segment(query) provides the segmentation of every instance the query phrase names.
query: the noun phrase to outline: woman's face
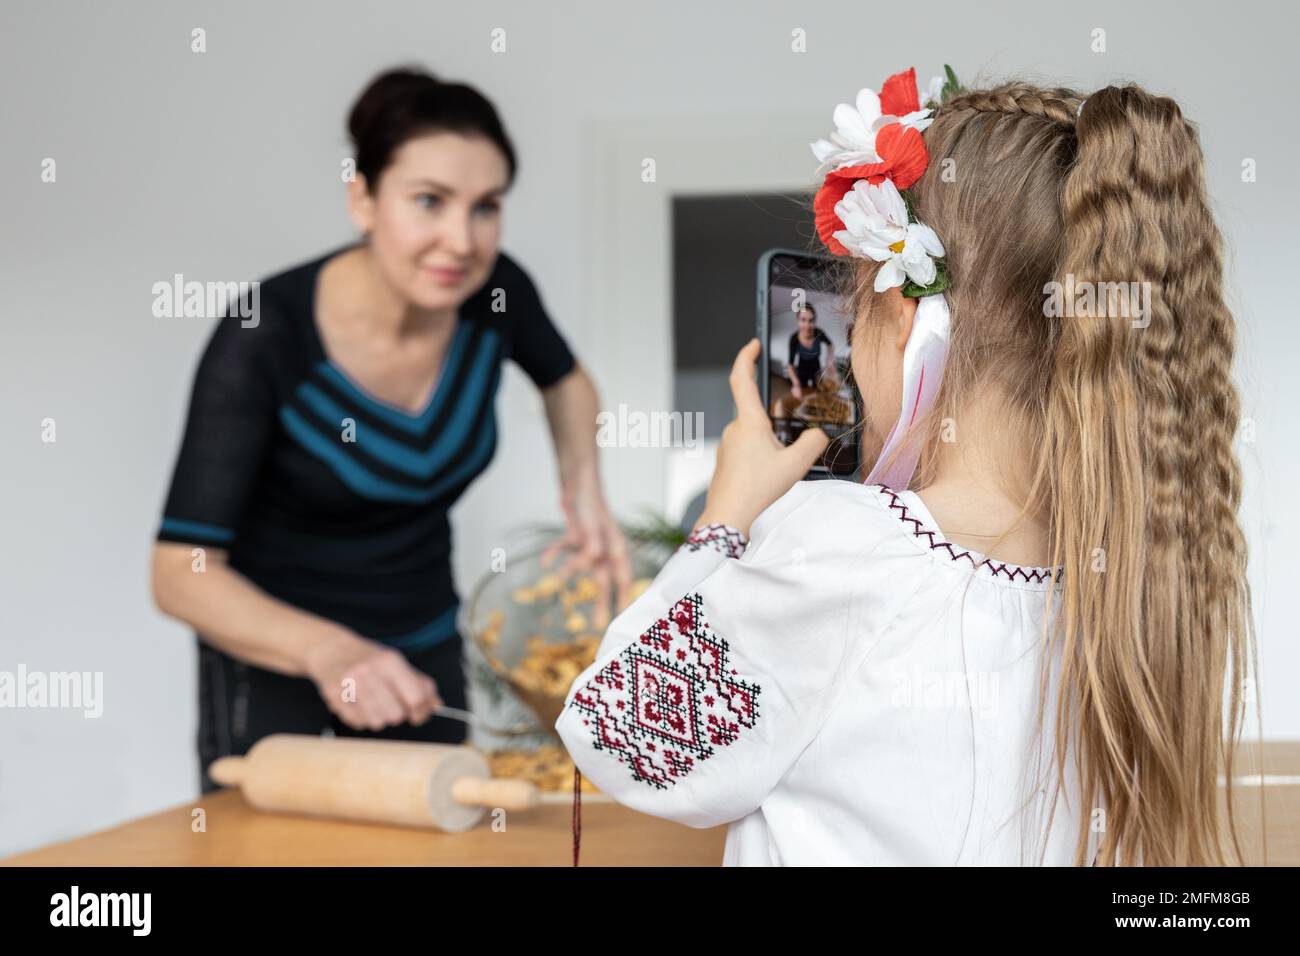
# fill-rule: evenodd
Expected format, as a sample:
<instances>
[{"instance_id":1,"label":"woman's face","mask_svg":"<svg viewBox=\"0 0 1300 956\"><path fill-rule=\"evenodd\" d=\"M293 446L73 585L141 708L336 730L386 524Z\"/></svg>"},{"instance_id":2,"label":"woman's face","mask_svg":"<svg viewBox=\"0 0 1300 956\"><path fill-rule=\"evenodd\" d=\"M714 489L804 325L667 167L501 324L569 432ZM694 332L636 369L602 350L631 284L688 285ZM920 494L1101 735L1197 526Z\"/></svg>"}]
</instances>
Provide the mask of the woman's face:
<instances>
[{"instance_id":1,"label":"woman's face","mask_svg":"<svg viewBox=\"0 0 1300 956\"><path fill-rule=\"evenodd\" d=\"M358 176L350 192L350 212L357 227L368 234L376 264L387 280L405 299L417 307L433 311L455 310L486 282L497 255L501 230L501 207L509 176L507 161L496 145L486 138L439 131L411 139L396 150L389 165L381 173L374 196L367 192L363 176Z\"/></svg>"},{"instance_id":2,"label":"woman's face","mask_svg":"<svg viewBox=\"0 0 1300 956\"><path fill-rule=\"evenodd\" d=\"M816 319L813 313L805 309L798 314L798 319L799 331L802 338L807 339L811 337L815 332L816 328Z\"/></svg>"}]
</instances>

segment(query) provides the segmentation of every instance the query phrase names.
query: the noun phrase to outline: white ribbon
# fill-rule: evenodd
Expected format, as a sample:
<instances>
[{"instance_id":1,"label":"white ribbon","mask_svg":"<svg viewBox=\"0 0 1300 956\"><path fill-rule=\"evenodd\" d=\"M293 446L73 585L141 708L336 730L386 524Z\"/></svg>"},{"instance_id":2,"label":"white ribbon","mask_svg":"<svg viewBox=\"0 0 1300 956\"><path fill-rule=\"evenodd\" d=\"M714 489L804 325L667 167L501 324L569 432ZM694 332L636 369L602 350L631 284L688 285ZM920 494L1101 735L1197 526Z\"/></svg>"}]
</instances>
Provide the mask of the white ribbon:
<instances>
[{"instance_id":1,"label":"white ribbon","mask_svg":"<svg viewBox=\"0 0 1300 956\"><path fill-rule=\"evenodd\" d=\"M903 443L912 424L930 408L941 382L949 344L950 312L943 293L919 297L911 331L904 349L902 374L903 386L900 415L885 442L880 455L864 483L885 485L899 490L907 489L916 468L920 452L919 444L914 441L890 463L889 458Z\"/></svg>"}]
</instances>

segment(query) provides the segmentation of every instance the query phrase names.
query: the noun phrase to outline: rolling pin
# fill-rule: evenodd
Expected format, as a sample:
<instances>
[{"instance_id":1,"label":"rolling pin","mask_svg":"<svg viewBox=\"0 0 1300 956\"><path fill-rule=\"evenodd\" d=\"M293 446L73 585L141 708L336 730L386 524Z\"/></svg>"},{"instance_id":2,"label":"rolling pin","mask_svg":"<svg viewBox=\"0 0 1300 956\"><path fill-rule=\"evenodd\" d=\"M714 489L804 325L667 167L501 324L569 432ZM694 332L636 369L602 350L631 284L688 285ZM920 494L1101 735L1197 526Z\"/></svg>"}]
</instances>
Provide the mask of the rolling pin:
<instances>
[{"instance_id":1,"label":"rolling pin","mask_svg":"<svg viewBox=\"0 0 1300 956\"><path fill-rule=\"evenodd\" d=\"M487 807L523 811L539 803L537 786L525 781L491 778L486 758L476 749L459 745L368 739L332 738L293 734L271 734L256 742L246 756L223 756L209 765L209 775L218 784L240 787L249 804L260 810L367 821L418 827L437 827L453 833L468 830L481 820Z\"/></svg>"}]
</instances>

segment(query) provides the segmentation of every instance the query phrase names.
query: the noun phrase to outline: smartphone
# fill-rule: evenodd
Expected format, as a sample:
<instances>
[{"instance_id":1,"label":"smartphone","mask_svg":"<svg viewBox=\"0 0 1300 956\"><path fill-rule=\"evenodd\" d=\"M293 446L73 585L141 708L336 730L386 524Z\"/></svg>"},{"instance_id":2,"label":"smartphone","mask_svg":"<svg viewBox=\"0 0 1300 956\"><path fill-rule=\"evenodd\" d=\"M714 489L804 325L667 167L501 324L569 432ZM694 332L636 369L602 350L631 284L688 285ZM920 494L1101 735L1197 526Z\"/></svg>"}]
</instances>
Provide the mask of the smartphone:
<instances>
[{"instance_id":1,"label":"smartphone","mask_svg":"<svg viewBox=\"0 0 1300 956\"><path fill-rule=\"evenodd\" d=\"M763 347L758 373L760 392L776 437L787 445L797 439L807 427L820 427L831 440L825 451L807 475L808 479L858 477L861 465L858 389L852 379L845 304L838 287L842 264L832 257L772 248L761 255L757 268L758 337Z\"/></svg>"}]
</instances>

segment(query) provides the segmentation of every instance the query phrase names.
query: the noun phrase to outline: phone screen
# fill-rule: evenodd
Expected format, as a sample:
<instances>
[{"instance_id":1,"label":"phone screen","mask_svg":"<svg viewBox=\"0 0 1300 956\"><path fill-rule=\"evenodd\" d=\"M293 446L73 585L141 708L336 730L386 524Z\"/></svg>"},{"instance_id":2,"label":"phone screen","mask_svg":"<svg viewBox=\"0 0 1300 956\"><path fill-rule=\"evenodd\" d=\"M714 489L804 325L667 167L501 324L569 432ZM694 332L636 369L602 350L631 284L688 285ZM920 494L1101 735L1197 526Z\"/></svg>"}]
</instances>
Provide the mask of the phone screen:
<instances>
[{"instance_id":1,"label":"phone screen","mask_svg":"<svg viewBox=\"0 0 1300 956\"><path fill-rule=\"evenodd\" d=\"M820 427L832 440L808 477L856 477L860 464L858 416L859 397L852 379L845 304L836 283L842 267L835 259L773 249L761 256L759 270L759 322L763 351L763 367L760 372L760 390L776 435L785 445L794 441L809 427Z\"/></svg>"}]
</instances>

